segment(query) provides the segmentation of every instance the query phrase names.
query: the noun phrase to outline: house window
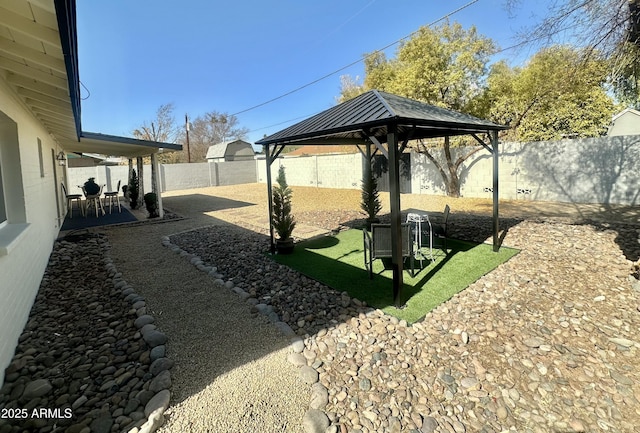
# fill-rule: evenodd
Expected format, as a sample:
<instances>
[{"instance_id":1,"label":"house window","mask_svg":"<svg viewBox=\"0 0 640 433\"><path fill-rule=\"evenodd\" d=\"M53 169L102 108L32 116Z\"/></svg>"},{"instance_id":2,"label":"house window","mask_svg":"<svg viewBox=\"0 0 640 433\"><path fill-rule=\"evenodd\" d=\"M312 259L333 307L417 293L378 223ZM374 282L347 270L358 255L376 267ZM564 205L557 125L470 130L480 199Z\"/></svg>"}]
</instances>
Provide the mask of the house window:
<instances>
[{"instance_id":1,"label":"house window","mask_svg":"<svg viewBox=\"0 0 640 433\"><path fill-rule=\"evenodd\" d=\"M9 254L29 227L26 218L25 198L22 177L22 170L21 166L17 124L0 110L0 257Z\"/></svg>"}]
</instances>

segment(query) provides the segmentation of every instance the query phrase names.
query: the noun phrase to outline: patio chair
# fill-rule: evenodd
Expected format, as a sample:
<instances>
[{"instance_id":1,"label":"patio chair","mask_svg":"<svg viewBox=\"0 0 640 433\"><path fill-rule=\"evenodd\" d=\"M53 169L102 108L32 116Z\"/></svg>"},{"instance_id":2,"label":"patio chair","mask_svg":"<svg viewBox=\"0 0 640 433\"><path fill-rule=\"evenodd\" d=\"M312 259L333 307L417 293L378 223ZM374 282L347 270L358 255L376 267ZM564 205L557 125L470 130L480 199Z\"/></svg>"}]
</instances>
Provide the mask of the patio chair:
<instances>
[{"instance_id":1,"label":"patio chair","mask_svg":"<svg viewBox=\"0 0 640 433\"><path fill-rule=\"evenodd\" d=\"M90 207L94 207L96 214L96 219L99 215L100 209L105 216L105 211L100 198L102 194L102 192L104 185L101 185L98 194L88 194L84 186L83 185L82 190L85 196L86 201L85 210L85 216L89 216Z\"/></svg>"},{"instance_id":2,"label":"patio chair","mask_svg":"<svg viewBox=\"0 0 640 433\"><path fill-rule=\"evenodd\" d=\"M115 198L115 200L120 213L121 211L121 206L119 200L119 196L118 196L121 183L120 179L117 184L117 187L115 191L108 191L104 193L104 205L106 206L108 200L109 209L111 215L112 212L112 205Z\"/></svg>"},{"instance_id":3,"label":"patio chair","mask_svg":"<svg viewBox=\"0 0 640 433\"><path fill-rule=\"evenodd\" d=\"M433 246L441 249L447 254L448 221L450 210L449 205L446 205L443 214L443 220L442 224L437 225L433 225L432 229L433 231Z\"/></svg>"},{"instance_id":4,"label":"patio chair","mask_svg":"<svg viewBox=\"0 0 640 433\"><path fill-rule=\"evenodd\" d=\"M71 219L73 215L73 204L74 200L77 204L77 207L80 211L83 216L84 214L84 210L82 204L82 194L68 194L68 193L64 184L65 183L61 183L62 188L67 204L67 209L69 213Z\"/></svg>"},{"instance_id":5,"label":"patio chair","mask_svg":"<svg viewBox=\"0 0 640 433\"><path fill-rule=\"evenodd\" d=\"M364 261L365 267L368 271L370 280L373 278L373 261L377 259L392 258L391 228L390 224L371 224L371 235L366 229L363 229L364 257ZM405 223L401 225L402 241L402 254L403 260L410 257L410 262L411 276L413 277L415 273L414 264L413 241L410 225Z\"/></svg>"}]
</instances>

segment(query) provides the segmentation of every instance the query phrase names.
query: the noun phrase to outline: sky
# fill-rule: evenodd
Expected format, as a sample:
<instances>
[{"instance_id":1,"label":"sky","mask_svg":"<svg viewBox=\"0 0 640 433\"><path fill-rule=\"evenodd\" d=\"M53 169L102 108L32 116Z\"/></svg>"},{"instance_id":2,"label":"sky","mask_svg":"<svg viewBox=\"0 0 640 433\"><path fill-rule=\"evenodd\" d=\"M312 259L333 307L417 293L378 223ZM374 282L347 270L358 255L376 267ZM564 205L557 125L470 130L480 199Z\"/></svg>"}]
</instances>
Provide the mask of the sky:
<instances>
[{"instance_id":1,"label":"sky","mask_svg":"<svg viewBox=\"0 0 640 433\"><path fill-rule=\"evenodd\" d=\"M82 88L81 98L82 130L131 137L133 130L154 119L157 110L162 104L173 103L176 120L182 124L186 113L191 119L212 111L235 115L239 126L250 130L246 138L251 143L335 105L340 92L340 75L363 78L363 55L387 46L450 14L448 21L461 23L465 29L475 25L479 33L493 39L502 49L516 44L515 35L530 21L544 12L521 8L514 17L504 9L505 0L452 0L445 2L434 0L241 0L230 1L208 0L111 0L109 1L77 1L79 72ZM530 54L506 49L494 57L494 61L504 59L518 65ZM397 44L384 51L388 57L394 57Z\"/></svg>"}]
</instances>

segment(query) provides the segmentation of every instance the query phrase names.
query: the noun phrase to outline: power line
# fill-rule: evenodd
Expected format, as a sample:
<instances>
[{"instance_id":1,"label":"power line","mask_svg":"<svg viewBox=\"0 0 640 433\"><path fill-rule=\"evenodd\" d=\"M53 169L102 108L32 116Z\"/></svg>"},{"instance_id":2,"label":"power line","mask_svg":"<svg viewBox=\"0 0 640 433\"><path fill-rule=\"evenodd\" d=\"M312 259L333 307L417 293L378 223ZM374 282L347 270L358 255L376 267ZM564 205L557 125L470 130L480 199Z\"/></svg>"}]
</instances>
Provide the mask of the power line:
<instances>
[{"instance_id":1,"label":"power line","mask_svg":"<svg viewBox=\"0 0 640 433\"><path fill-rule=\"evenodd\" d=\"M319 111L313 113L305 115L299 116L273 124L267 126L259 127L248 132L251 133L270 128L291 122L297 120L305 118L310 117L321 112ZM517 48L535 40L539 39L541 38L536 38L521 42L499 50L493 54L498 54L509 50Z\"/></svg>"},{"instance_id":2,"label":"power line","mask_svg":"<svg viewBox=\"0 0 640 433\"><path fill-rule=\"evenodd\" d=\"M313 82L307 84L271 100L239 112L233 115L249 111L284 97L324 79L353 65L358 63L366 58L366 56L361 59L346 66L332 73L318 79ZM533 42L546 38L546 36L537 36L514 44L510 46L497 50L493 55L499 54L514 49L519 48ZM251 133L277 126L284 124L303 118L309 117L319 113L317 112L312 114L301 116L283 121L270 125L254 129L248 132ZM435 21L429 24L429 26L433 25L460 11L478 1L479 0L475 0L463 6ZM418 30L392 43L377 51L381 51L390 47L416 34L420 30ZM554 35L563 31L576 27L576 24L559 29L550 35Z\"/></svg>"},{"instance_id":3,"label":"power line","mask_svg":"<svg viewBox=\"0 0 640 433\"><path fill-rule=\"evenodd\" d=\"M248 108L232 114L234 116L247 112L266 105L276 101L313 85L365 60L368 56L363 56L363 57L317 79L278 96ZM470 6L478 2L480 0L472 0L466 4L434 21L428 24L429 27L434 25L465 9ZM416 30L408 35L397 40L387 45L380 49L376 50L376 52L383 51L405 40L410 38L420 31Z\"/></svg>"},{"instance_id":4,"label":"power line","mask_svg":"<svg viewBox=\"0 0 640 433\"><path fill-rule=\"evenodd\" d=\"M253 133L262 130L270 128L284 124L297 120L313 116L319 113L320 112L315 112L313 113L300 116L290 119L282 121L281 121L277 123L262 127L251 130L249 133Z\"/></svg>"}]
</instances>

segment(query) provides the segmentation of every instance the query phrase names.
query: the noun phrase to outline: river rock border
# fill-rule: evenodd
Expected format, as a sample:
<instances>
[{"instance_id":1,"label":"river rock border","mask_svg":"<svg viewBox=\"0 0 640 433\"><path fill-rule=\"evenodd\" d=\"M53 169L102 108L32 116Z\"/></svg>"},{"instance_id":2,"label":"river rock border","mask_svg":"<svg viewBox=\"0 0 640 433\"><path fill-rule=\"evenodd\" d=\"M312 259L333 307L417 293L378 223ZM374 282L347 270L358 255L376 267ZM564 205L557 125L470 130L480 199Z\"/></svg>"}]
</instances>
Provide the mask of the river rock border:
<instances>
[{"instance_id":1,"label":"river rock border","mask_svg":"<svg viewBox=\"0 0 640 433\"><path fill-rule=\"evenodd\" d=\"M148 391L153 392L153 397L144 405L144 413L146 420L142 425L131 428L127 433L154 433L164 422L164 413L168 408L171 396L170 390L171 384L171 375L169 370L173 367L174 363L170 358L166 357L166 348L167 336L154 325L155 319L152 315L148 314L144 298L136 293L133 287L122 278L122 274L118 272L108 252L104 260L106 269L112 279L115 290L119 290L124 300L131 303L131 308L135 310L136 317L134 324L140 335L150 349L149 356L149 372L153 377L149 383Z\"/></svg>"},{"instance_id":2,"label":"river rock border","mask_svg":"<svg viewBox=\"0 0 640 433\"><path fill-rule=\"evenodd\" d=\"M303 338L294 331L289 324L282 320L274 310L273 306L266 303L262 303L240 287L236 286L233 280L225 280L225 276L219 272L215 264L206 263L198 256L188 252L172 243L169 236L164 236L161 243L173 252L186 260L199 270L207 274L214 279L214 283L235 293L250 306L254 312L264 315L282 334L290 339L290 352L287 358L290 363L298 368L298 378L304 383L310 386L310 405L303 418L302 423L305 433L337 433L339 429L338 425L333 425L325 409L329 402L329 393L327 388L319 382L320 374L317 369L322 365L321 361L316 359L316 352L311 348L315 341L311 338ZM361 301L349 298L347 302L354 302L360 306L365 306ZM348 295L345 291L342 295L343 301L347 301ZM367 314L375 314L376 310L369 308ZM196 228L186 232L200 230ZM170 236L174 236L185 232L180 232Z\"/></svg>"},{"instance_id":3,"label":"river rock border","mask_svg":"<svg viewBox=\"0 0 640 433\"><path fill-rule=\"evenodd\" d=\"M90 232L76 233L61 239L56 243L27 324L19 340L15 356L6 370L5 382L0 392L0 407L18 409L57 408L62 416L6 420L0 419L0 432L7 433L27 430L36 432L61 431L72 433L108 433L115 429L130 433L153 433L161 426L170 401L171 369L174 362L165 356L166 336L154 326L154 317L148 314L145 299L137 293L116 268L109 254L110 244L103 235Z\"/></svg>"}]
</instances>

